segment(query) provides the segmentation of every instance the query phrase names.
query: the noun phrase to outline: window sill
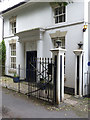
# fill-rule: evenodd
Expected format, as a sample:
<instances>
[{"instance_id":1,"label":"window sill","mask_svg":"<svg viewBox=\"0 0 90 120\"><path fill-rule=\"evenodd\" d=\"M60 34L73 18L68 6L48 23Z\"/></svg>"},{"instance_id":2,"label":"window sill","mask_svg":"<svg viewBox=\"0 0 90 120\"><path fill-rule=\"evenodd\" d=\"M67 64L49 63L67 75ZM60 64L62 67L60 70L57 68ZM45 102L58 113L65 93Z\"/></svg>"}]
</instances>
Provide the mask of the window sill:
<instances>
[{"instance_id":1,"label":"window sill","mask_svg":"<svg viewBox=\"0 0 90 120\"><path fill-rule=\"evenodd\" d=\"M14 69L10 69L9 68L8 73L15 74L16 72L16 70Z\"/></svg>"},{"instance_id":2,"label":"window sill","mask_svg":"<svg viewBox=\"0 0 90 120\"><path fill-rule=\"evenodd\" d=\"M10 37L14 36L14 34L9 34L9 38Z\"/></svg>"},{"instance_id":3,"label":"window sill","mask_svg":"<svg viewBox=\"0 0 90 120\"><path fill-rule=\"evenodd\" d=\"M54 23L55 26L60 25L64 25L68 22L64 21L66 22Z\"/></svg>"},{"instance_id":4,"label":"window sill","mask_svg":"<svg viewBox=\"0 0 90 120\"><path fill-rule=\"evenodd\" d=\"M67 25L67 24L66 20L65 22L55 23L52 25L55 27Z\"/></svg>"}]
</instances>

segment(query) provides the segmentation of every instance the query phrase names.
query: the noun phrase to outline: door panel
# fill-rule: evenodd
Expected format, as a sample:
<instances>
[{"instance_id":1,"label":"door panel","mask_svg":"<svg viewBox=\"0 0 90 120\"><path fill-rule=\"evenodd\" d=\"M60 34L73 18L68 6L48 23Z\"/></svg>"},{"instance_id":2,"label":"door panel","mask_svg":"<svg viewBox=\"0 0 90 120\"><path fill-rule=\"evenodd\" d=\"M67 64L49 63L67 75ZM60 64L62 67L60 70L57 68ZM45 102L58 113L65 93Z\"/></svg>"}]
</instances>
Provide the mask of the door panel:
<instances>
[{"instance_id":1,"label":"door panel","mask_svg":"<svg viewBox=\"0 0 90 120\"><path fill-rule=\"evenodd\" d=\"M26 56L27 60L26 58L26 81L31 82L35 82L36 80L36 69L35 71L36 67L36 62L35 58L37 58L37 51L27 51Z\"/></svg>"}]
</instances>

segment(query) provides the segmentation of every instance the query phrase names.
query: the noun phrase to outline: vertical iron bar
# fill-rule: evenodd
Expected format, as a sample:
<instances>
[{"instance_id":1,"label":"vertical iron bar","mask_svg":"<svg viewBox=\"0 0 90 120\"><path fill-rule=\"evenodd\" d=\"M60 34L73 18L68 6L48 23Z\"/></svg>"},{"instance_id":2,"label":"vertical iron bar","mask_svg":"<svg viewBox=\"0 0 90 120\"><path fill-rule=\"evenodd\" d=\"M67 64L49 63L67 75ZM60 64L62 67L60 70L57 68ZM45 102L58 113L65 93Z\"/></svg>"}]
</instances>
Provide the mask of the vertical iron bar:
<instances>
[{"instance_id":1,"label":"vertical iron bar","mask_svg":"<svg viewBox=\"0 0 90 120\"><path fill-rule=\"evenodd\" d=\"M49 100L49 57L48 59L48 102Z\"/></svg>"},{"instance_id":2,"label":"vertical iron bar","mask_svg":"<svg viewBox=\"0 0 90 120\"><path fill-rule=\"evenodd\" d=\"M37 78L37 70L36 72L37 66L37 58L35 56L35 65L36 63L35 70L36 79L35 82L35 91L37 88L36 89ZM37 97L37 92L35 92L35 97Z\"/></svg>"},{"instance_id":3,"label":"vertical iron bar","mask_svg":"<svg viewBox=\"0 0 90 120\"><path fill-rule=\"evenodd\" d=\"M32 81L31 77L32 79L31 75L32 77L32 68L33 67L29 66L29 72L30 76L29 81L29 85L30 89L29 87L31 93L30 94L32 97L32 92L33 90L32 85L33 87ZM31 60L31 65L32 63L32 58Z\"/></svg>"},{"instance_id":4,"label":"vertical iron bar","mask_svg":"<svg viewBox=\"0 0 90 120\"><path fill-rule=\"evenodd\" d=\"M41 70L41 58L40 58L40 78L41 78L41 72L43 71ZM39 92L39 95L38 98L40 97L41 90L38 91ZM39 80L41 80L39 79ZM39 81L39 82L41 82Z\"/></svg>"},{"instance_id":5,"label":"vertical iron bar","mask_svg":"<svg viewBox=\"0 0 90 120\"><path fill-rule=\"evenodd\" d=\"M33 90L32 91L36 90L35 89L35 78L34 76L34 81L32 81L32 86ZM35 65L34 56L33 58L33 62L32 60L33 64L32 62L33 67L32 72L34 73L35 71L34 72L35 67L34 69ZM35 96L35 93L32 92L32 96ZM34 75L35 75L36 74L34 74Z\"/></svg>"},{"instance_id":6,"label":"vertical iron bar","mask_svg":"<svg viewBox=\"0 0 90 120\"><path fill-rule=\"evenodd\" d=\"M52 95L53 97L52 93L52 89L53 85L52 80L52 66L53 68L52 63L52 57L51 60L51 86L52 84L51 89L50 91L52 96L51 95L52 102L53 100Z\"/></svg>"},{"instance_id":7,"label":"vertical iron bar","mask_svg":"<svg viewBox=\"0 0 90 120\"><path fill-rule=\"evenodd\" d=\"M44 82L45 81L44 78L44 58L42 58L42 73L43 71L42 76ZM43 81L43 85L41 86L43 86L42 95L41 96L45 97L44 91L45 93L44 87L44 83Z\"/></svg>"},{"instance_id":8,"label":"vertical iron bar","mask_svg":"<svg viewBox=\"0 0 90 120\"><path fill-rule=\"evenodd\" d=\"M46 57L45 60L45 86L46 84L46 68L47 70L46 65ZM47 91L47 85L45 88L45 96L47 93L46 94Z\"/></svg>"},{"instance_id":9,"label":"vertical iron bar","mask_svg":"<svg viewBox=\"0 0 90 120\"><path fill-rule=\"evenodd\" d=\"M37 58L35 56L35 77L36 75L35 82L35 90L37 90ZM37 99L37 92L35 92L35 96Z\"/></svg>"},{"instance_id":10,"label":"vertical iron bar","mask_svg":"<svg viewBox=\"0 0 90 120\"><path fill-rule=\"evenodd\" d=\"M30 63L28 66L27 73L27 77L28 75L27 80L28 78L27 82L28 80L28 97L30 97L30 91L31 93L30 89L31 85L30 87L30 80L29 75L30 67Z\"/></svg>"}]
</instances>

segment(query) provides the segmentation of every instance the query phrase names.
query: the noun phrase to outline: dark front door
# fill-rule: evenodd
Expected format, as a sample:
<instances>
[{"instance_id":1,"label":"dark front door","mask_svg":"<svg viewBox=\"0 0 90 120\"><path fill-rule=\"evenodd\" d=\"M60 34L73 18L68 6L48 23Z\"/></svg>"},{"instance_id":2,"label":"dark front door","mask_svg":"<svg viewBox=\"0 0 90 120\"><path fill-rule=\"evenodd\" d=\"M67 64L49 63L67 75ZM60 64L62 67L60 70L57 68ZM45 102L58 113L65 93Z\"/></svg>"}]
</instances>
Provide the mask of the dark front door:
<instances>
[{"instance_id":1,"label":"dark front door","mask_svg":"<svg viewBox=\"0 0 90 120\"><path fill-rule=\"evenodd\" d=\"M36 80L36 59L34 58L37 58L37 51L27 51L26 54L26 81L31 82L35 82Z\"/></svg>"}]
</instances>

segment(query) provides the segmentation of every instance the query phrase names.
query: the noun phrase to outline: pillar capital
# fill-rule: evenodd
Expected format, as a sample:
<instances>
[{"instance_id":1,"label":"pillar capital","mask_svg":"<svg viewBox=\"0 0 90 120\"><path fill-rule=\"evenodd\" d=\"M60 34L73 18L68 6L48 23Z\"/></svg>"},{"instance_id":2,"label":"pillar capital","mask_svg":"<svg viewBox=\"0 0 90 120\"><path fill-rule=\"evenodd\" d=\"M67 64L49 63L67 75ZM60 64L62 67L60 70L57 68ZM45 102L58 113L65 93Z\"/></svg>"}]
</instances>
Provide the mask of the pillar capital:
<instances>
[{"instance_id":1,"label":"pillar capital","mask_svg":"<svg viewBox=\"0 0 90 120\"><path fill-rule=\"evenodd\" d=\"M75 55L79 55L84 53L84 50L80 49L75 50L73 51Z\"/></svg>"},{"instance_id":2,"label":"pillar capital","mask_svg":"<svg viewBox=\"0 0 90 120\"><path fill-rule=\"evenodd\" d=\"M59 53L65 53L66 51L66 49L62 49L60 46L59 48L55 48L50 50L51 52L57 55L57 53L61 52Z\"/></svg>"}]
</instances>

